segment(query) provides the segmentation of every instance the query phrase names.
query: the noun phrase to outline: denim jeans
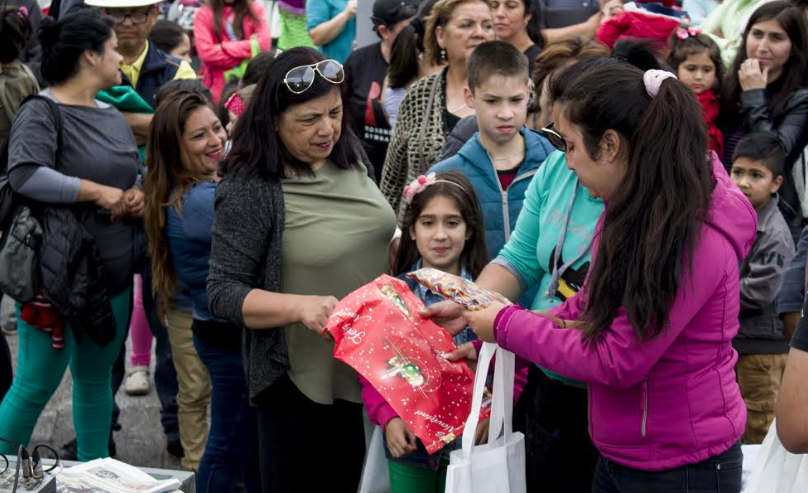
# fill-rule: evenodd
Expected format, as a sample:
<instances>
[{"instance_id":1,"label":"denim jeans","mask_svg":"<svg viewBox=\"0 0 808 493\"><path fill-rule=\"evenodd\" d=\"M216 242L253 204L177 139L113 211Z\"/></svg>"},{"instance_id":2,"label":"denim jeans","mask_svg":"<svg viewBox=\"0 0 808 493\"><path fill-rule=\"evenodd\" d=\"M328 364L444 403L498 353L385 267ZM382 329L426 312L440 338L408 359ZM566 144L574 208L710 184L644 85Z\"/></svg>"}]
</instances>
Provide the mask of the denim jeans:
<instances>
[{"instance_id":1,"label":"denim jeans","mask_svg":"<svg viewBox=\"0 0 808 493\"><path fill-rule=\"evenodd\" d=\"M661 471L643 471L623 466L602 457L599 459L596 469L592 492L599 493L739 493L741 489L741 480L743 456L740 441L725 452L699 463Z\"/></svg>"},{"instance_id":2,"label":"denim jeans","mask_svg":"<svg viewBox=\"0 0 808 493\"><path fill-rule=\"evenodd\" d=\"M207 443L196 475L196 490L200 493L233 493L240 471L247 493L256 493L261 492L258 449L258 431L255 409L249 405L249 399L241 356L240 352L221 348L202 340L194 333L193 342L198 354L208 371L212 387L211 414L211 424Z\"/></svg>"}]
</instances>

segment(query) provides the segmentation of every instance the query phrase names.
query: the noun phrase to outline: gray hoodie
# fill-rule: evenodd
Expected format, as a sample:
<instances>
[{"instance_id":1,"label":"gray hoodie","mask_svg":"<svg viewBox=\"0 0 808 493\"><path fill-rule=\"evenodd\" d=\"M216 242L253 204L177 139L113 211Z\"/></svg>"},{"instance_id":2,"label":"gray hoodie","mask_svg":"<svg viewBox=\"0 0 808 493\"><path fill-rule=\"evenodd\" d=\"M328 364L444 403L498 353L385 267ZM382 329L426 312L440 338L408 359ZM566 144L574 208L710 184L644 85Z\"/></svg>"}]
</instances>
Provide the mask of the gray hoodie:
<instances>
[{"instance_id":1,"label":"gray hoodie","mask_svg":"<svg viewBox=\"0 0 808 493\"><path fill-rule=\"evenodd\" d=\"M755 242L752 249L740 268L741 309L740 314L740 329L738 334L733 340L733 346L740 354L771 354L786 353L789 349L784 337L782 322L777 315L775 307L777 291L782 281L784 273L794 253L794 245L790 230L778 207L778 198L774 197L758 214L758 226Z\"/></svg>"}]
</instances>

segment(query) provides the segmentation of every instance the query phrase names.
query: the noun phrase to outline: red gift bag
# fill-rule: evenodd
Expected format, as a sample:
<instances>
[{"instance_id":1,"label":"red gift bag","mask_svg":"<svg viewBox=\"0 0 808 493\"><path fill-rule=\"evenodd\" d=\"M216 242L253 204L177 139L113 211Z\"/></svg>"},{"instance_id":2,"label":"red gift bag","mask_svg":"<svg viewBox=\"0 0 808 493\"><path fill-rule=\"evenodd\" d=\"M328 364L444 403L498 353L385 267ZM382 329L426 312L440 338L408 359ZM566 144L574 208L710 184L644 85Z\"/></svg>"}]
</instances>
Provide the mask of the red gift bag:
<instances>
[{"instance_id":1,"label":"red gift bag","mask_svg":"<svg viewBox=\"0 0 808 493\"><path fill-rule=\"evenodd\" d=\"M338 304L325 327L335 341L334 356L352 367L371 383L422 442L431 455L461 435L471 409L474 374L464 362L449 362L442 355L456 349L451 335L431 320L423 318L417 313L424 305L410 290L405 282L383 274L372 282L351 293Z\"/></svg>"}]
</instances>

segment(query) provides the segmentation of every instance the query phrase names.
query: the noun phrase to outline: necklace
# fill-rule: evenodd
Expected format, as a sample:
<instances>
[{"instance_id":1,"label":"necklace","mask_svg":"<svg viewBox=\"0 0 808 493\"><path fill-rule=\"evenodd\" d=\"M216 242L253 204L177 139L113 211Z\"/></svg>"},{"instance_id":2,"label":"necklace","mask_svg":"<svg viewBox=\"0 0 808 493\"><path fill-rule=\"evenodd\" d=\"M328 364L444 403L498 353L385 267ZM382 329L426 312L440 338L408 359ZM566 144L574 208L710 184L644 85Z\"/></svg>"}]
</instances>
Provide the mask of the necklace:
<instances>
[{"instance_id":1,"label":"necklace","mask_svg":"<svg viewBox=\"0 0 808 493\"><path fill-rule=\"evenodd\" d=\"M460 106L454 109L449 108L447 104L447 110L451 113L455 114L459 111L467 107L467 103L465 103Z\"/></svg>"}]
</instances>

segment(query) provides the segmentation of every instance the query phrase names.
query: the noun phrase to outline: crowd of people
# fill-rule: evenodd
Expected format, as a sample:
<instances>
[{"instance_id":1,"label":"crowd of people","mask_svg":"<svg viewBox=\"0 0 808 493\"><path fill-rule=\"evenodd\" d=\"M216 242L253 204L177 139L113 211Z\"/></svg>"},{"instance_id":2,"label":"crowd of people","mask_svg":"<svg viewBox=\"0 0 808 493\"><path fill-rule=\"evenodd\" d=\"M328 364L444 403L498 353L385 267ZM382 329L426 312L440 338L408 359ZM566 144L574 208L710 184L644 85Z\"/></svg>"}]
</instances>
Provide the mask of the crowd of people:
<instances>
[{"instance_id":1,"label":"crowd of people","mask_svg":"<svg viewBox=\"0 0 808 493\"><path fill-rule=\"evenodd\" d=\"M483 340L516 353L514 425L525 434L527 491L607 493L741 491L742 444L761 444L775 422L782 443L794 453L808 453L808 305L808 8L797 0L604 1L598 9L561 7L552 0L374 0L371 21L379 42L356 49L358 0L279 0L281 33L274 33L261 1L207 0L198 7L191 30L165 19L158 0L55 0L46 10L19 0L7 0L0 11L0 189L29 208L41 226L36 265L39 292L30 299L16 300L16 329L0 343L0 453L28 443L40 414L71 367L75 440L64 445L63 455L83 461L115 455L114 431L121 429L115 395L121 386L130 395L158 394L166 446L195 477L199 492L262 492L357 491L367 453L364 421L381 427L392 493L443 492L450 451L462 448L459 438L432 455L374 385L333 355L334 345L323 329L339 300L384 273L400 277L425 306L422 312L450 332L457 347L446 359L475 361ZM463 277L510 299L474 313L421 287L405 275L425 266ZM0 251L17 208L0 209ZM18 337L16 367L12 368L8 337ZM488 440L484 421L477 426L477 444Z\"/></svg>"}]
</instances>

